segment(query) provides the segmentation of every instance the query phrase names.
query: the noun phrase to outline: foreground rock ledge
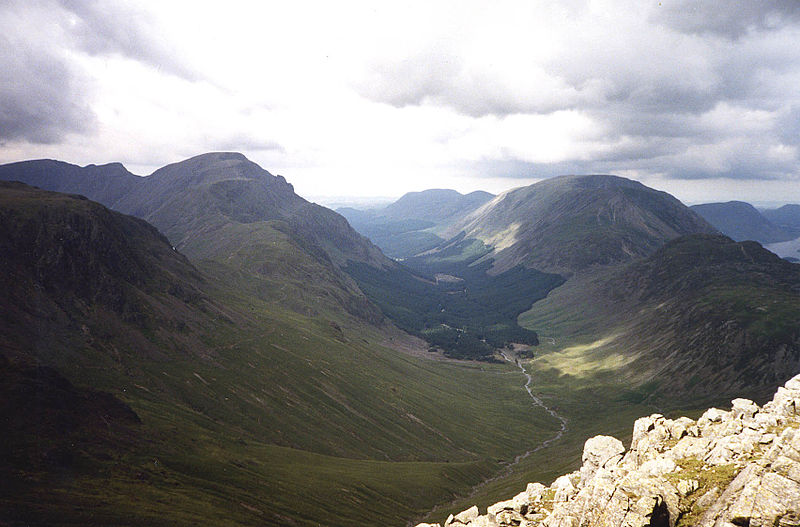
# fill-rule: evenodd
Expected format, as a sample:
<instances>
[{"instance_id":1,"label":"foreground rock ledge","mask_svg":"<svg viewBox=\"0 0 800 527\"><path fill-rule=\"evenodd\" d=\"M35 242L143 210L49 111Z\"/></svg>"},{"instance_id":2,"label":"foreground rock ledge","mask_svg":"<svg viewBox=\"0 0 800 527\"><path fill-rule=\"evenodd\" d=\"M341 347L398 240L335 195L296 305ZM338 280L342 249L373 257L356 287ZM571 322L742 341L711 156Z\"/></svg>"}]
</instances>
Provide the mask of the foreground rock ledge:
<instances>
[{"instance_id":1,"label":"foreground rock ledge","mask_svg":"<svg viewBox=\"0 0 800 527\"><path fill-rule=\"evenodd\" d=\"M613 437L595 436L585 443L581 469L556 479L549 487L531 482L524 491L510 499L490 506L486 514L481 515L475 506L447 519L443 526L493 527L498 526L587 527L591 526L636 527L712 526L721 527L800 526L800 378L799 374L779 388L773 399L762 407L747 399L733 399L731 411L710 408L696 421L683 417L671 421L658 413L635 421L630 449L626 452L622 443ZM417 527L442 527L438 524L421 523Z\"/></svg>"}]
</instances>

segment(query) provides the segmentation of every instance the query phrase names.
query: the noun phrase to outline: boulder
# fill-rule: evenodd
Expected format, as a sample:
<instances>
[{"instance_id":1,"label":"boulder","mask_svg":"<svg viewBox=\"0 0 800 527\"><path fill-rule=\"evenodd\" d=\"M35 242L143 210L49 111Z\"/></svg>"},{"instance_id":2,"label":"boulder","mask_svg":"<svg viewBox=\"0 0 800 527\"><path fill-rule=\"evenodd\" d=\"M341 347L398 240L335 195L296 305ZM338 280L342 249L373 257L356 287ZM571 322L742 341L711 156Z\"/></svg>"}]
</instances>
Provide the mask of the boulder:
<instances>
[{"instance_id":1,"label":"boulder","mask_svg":"<svg viewBox=\"0 0 800 527\"><path fill-rule=\"evenodd\" d=\"M468 509L461 512L454 516L453 520L451 524L452 525L464 524L465 525L479 516L479 511L477 506L473 506Z\"/></svg>"},{"instance_id":2,"label":"boulder","mask_svg":"<svg viewBox=\"0 0 800 527\"><path fill-rule=\"evenodd\" d=\"M596 436L586 441L584 448L582 457L583 465L580 470L581 479L579 485L584 485L594 476L598 469L603 468L608 469L617 465L622 459L625 453L625 449L621 441L613 437L607 436Z\"/></svg>"},{"instance_id":3,"label":"boulder","mask_svg":"<svg viewBox=\"0 0 800 527\"><path fill-rule=\"evenodd\" d=\"M759 410L759 406L752 401L747 399L737 398L732 401L732 414L735 419L752 419Z\"/></svg>"},{"instance_id":4,"label":"boulder","mask_svg":"<svg viewBox=\"0 0 800 527\"><path fill-rule=\"evenodd\" d=\"M784 386L786 389L791 390L800 391L800 374L798 374L786 382Z\"/></svg>"}]
</instances>

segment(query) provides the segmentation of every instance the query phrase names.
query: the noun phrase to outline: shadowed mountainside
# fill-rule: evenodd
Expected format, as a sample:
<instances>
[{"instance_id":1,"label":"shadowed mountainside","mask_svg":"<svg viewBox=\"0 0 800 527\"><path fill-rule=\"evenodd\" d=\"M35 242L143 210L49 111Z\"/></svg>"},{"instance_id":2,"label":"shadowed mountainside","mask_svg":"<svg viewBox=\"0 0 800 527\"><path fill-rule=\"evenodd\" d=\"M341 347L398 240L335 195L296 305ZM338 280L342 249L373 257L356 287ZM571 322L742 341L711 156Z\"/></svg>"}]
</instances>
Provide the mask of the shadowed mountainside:
<instances>
[{"instance_id":1,"label":"shadowed mountainside","mask_svg":"<svg viewBox=\"0 0 800 527\"><path fill-rule=\"evenodd\" d=\"M173 250L165 238L152 226L141 220L113 212L81 196L72 196L38 190L22 184L2 182L0 186L0 251L3 255L4 271L0 277L1 298L0 336L4 349L39 354L46 360L54 360L60 351L79 354L72 347L97 346L105 352L124 341L135 345L142 356L163 354L163 350L151 340L168 339L185 352L202 354L205 347L195 339L183 340L179 335L202 321L225 320L223 313L201 290L204 279L183 255Z\"/></svg>"}]
</instances>

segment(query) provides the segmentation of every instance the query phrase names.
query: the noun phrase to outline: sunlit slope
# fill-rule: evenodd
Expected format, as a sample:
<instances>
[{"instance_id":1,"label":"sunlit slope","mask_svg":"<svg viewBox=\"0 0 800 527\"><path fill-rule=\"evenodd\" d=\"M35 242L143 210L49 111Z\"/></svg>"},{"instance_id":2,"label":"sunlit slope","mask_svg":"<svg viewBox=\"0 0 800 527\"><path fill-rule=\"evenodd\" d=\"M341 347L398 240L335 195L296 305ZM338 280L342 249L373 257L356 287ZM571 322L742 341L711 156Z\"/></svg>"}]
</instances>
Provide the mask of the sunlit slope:
<instances>
[{"instance_id":1,"label":"sunlit slope","mask_svg":"<svg viewBox=\"0 0 800 527\"><path fill-rule=\"evenodd\" d=\"M648 258L624 267L575 277L520 317L521 324L536 327L556 342L549 347L560 352L542 357L542 361L561 361L560 373L578 378L605 372L606 376L622 378L637 388L629 397L645 399L654 394L662 397L685 398L737 393L756 396L765 393L800 369L800 266L782 260L754 242L735 242L723 236L694 235L674 240ZM575 359L566 366L563 359L567 357Z\"/></svg>"}]
</instances>

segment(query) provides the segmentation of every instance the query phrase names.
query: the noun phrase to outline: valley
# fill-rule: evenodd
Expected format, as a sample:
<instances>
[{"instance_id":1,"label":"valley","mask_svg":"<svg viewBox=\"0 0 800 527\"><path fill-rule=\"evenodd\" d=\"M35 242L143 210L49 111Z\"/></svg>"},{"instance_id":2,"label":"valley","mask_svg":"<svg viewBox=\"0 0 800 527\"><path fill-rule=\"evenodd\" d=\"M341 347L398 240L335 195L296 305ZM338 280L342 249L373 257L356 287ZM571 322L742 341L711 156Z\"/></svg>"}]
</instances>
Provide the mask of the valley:
<instances>
[{"instance_id":1,"label":"valley","mask_svg":"<svg viewBox=\"0 0 800 527\"><path fill-rule=\"evenodd\" d=\"M800 268L749 241L734 241L670 195L614 175L558 177L498 195L427 190L370 213L346 212L360 233L341 216L296 195L291 184L236 153L209 153L170 165L140 178L118 164L82 167L48 160L0 165L0 187L0 245L4 255L0 364L10 399L29 403L0 407L10 428L0 465L5 481L0 501L5 523L192 525L365 525L380 517L390 526L443 517L476 503L484 508L532 481L548 482L578 466L585 437L602 433L629 438L631 422L642 415L688 413L744 395L761 402L800 367ZM37 429L25 415L45 423Z\"/></svg>"}]
</instances>

